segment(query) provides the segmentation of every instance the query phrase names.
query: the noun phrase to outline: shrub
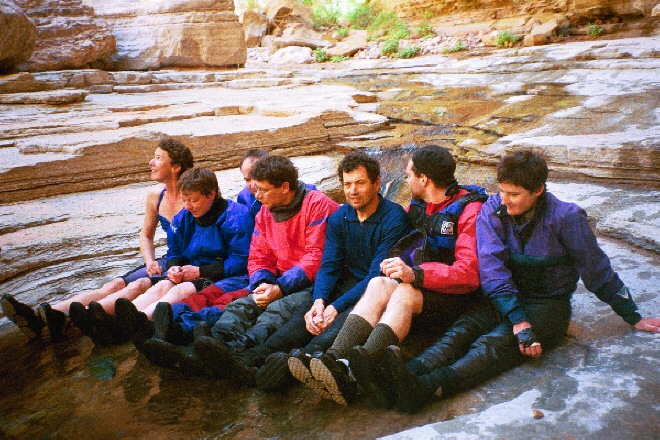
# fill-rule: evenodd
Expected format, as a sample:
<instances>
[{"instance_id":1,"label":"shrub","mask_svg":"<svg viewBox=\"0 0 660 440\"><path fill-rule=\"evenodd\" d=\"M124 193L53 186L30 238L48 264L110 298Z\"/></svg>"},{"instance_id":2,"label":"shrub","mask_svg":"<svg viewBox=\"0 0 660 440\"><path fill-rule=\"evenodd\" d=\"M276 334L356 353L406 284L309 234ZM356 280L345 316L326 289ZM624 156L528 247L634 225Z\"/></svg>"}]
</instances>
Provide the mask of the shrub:
<instances>
[{"instance_id":1,"label":"shrub","mask_svg":"<svg viewBox=\"0 0 660 440\"><path fill-rule=\"evenodd\" d=\"M451 47L445 47L443 50L444 53L452 53L467 50L468 46L461 40L459 40Z\"/></svg>"},{"instance_id":2,"label":"shrub","mask_svg":"<svg viewBox=\"0 0 660 440\"><path fill-rule=\"evenodd\" d=\"M347 18L351 26L356 29L366 29L372 24L374 17L378 15L379 11L375 8L364 4L359 5L348 14Z\"/></svg>"},{"instance_id":3,"label":"shrub","mask_svg":"<svg viewBox=\"0 0 660 440\"><path fill-rule=\"evenodd\" d=\"M398 52L399 50L399 40L390 39L385 42L381 48L381 55L388 56L389 56Z\"/></svg>"},{"instance_id":4,"label":"shrub","mask_svg":"<svg viewBox=\"0 0 660 440\"><path fill-rule=\"evenodd\" d=\"M416 33L418 36L423 38L433 36L434 32L433 28L429 22L429 21L425 19L417 25Z\"/></svg>"},{"instance_id":5,"label":"shrub","mask_svg":"<svg viewBox=\"0 0 660 440\"><path fill-rule=\"evenodd\" d=\"M316 28L329 27L335 26L339 20L339 12L337 8L331 5L318 2L312 5L312 11L314 19L314 24Z\"/></svg>"},{"instance_id":6,"label":"shrub","mask_svg":"<svg viewBox=\"0 0 660 440\"><path fill-rule=\"evenodd\" d=\"M409 46L399 50L396 55L399 58L411 58L421 51L421 48L418 46Z\"/></svg>"},{"instance_id":7,"label":"shrub","mask_svg":"<svg viewBox=\"0 0 660 440\"><path fill-rule=\"evenodd\" d=\"M337 33L340 39L341 38L345 38L349 33L349 28L345 27L341 27L337 29Z\"/></svg>"},{"instance_id":8,"label":"shrub","mask_svg":"<svg viewBox=\"0 0 660 440\"><path fill-rule=\"evenodd\" d=\"M347 60L350 58L347 56L334 56L329 60L333 63L336 63Z\"/></svg>"},{"instance_id":9,"label":"shrub","mask_svg":"<svg viewBox=\"0 0 660 440\"><path fill-rule=\"evenodd\" d=\"M329 58L327 54L323 48L316 48L313 53L315 61L319 63L327 61Z\"/></svg>"},{"instance_id":10,"label":"shrub","mask_svg":"<svg viewBox=\"0 0 660 440\"><path fill-rule=\"evenodd\" d=\"M513 34L510 30L506 30L501 32L497 35L497 39L496 43L498 47L512 47L516 43L521 40L521 35Z\"/></svg>"},{"instance_id":11,"label":"shrub","mask_svg":"<svg viewBox=\"0 0 660 440\"><path fill-rule=\"evenodd\" d=\"M600 37L603 33L603 29L602 27L592 23L591 22L588 26L587 31L587 35L590 37L595 38Z\"/></svg>"}]
</instances>

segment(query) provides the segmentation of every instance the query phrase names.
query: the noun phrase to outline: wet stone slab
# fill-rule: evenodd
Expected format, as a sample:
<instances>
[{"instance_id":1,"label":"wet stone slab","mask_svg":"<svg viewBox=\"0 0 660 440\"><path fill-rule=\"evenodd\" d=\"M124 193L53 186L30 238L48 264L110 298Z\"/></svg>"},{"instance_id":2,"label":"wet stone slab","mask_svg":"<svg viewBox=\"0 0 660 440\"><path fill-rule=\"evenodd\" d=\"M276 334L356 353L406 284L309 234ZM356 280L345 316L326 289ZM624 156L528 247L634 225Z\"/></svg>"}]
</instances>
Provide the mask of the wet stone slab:
<instances>
[{"instance_id":1,"label":"wet stone slab","mask_svg":"<svg viewBox=\"0 0 660 440\"><path fill-rule=\"evenodd\" d=\"M129 344L112 347L97 347L72 329L69 338L57 344L48 344L47 339L28 343L16 329L0 328L0 434L12 438L109 438L157 437L172 438L220 437L225 438L347 438L372 438L391 435L395 438L656 438L660 434L655 399L658 387L658 337L654 335L635 332L581 285L573 299L574 317L565 343L542 358L508 372L470 391L429 404L419 414L411 415L373 408L362 395L352 407L342 407L322 399L301 385L295 385L283 392L267 393L205 378L186 378L176 372L163 370L152 365ZM644 314L660 315L660 303L656 295L659 277L657 254L633 250L618 242L600 240L625 282L635 286L636 299ZM534 419L534 409L543 412L543 418ZM413 353L410 343L406 352Z\"/></svg>"}]
</instances>

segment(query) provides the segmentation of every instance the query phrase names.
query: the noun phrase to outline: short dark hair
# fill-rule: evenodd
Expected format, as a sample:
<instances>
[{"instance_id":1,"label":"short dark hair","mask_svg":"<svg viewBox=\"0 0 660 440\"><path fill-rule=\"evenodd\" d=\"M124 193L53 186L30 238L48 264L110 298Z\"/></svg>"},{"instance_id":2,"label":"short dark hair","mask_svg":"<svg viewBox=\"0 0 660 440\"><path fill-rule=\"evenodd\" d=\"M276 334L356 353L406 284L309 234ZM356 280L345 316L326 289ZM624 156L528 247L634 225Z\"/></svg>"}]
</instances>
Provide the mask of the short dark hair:
<instances>
[{"instance_id":1,"label":"short dark hair","mask_svg":"<svg viewBox=\"0 0 660 440\"><path fill-rule=\"evenodd\" d=\"M532 150L524 149L503 156L497 166L497 181L500 183L506 182L519 186L531 192L537 190L546 183L548 174L548 169L546 161L541 155L533 152Z\"/></svg>"},{"instance_id":2,"label":"short dark hair","mask_svg":"<svg viewBox=\"0 0 660 440\"><path fill-rule=\"evenodd\" d=\"M244 162L248 159L260 159L265 157L269 155L268 151L258 148L253 148L255 149L250 149L245 152L241 159L239 164L239 168L242 168Z\"/></svg>"},{"instance_id":3,"label":"short dark hair","mask_svg":"<svg viewBox=\"0 0 660 440\"><path fill-rule=\"evenodd\" d=\"M254 180L261 181L266 181L276 187L280 187L284 182L288 182L291 189L295 191L297 189L298 175L298 171L291 161L287 157L276 155L270 155L257 161L255 165L249 173L249 177Z\"/></svg>"},{"instance_id":4,"label":"short dark hair","mask_svg":"<svg viewBox=\"0 0 660 440\"><path fill-rule=\"evenodd\" d=\"M212 170L201 168L192 168L182 174L177 183L179 190L183 193L187 193L198 192L206 196L207 196L216 190L216 196L220 197L220 192L216 175Z\"/></svg>"},{"instance_id":5,"label":"short dark hair","mask_svg":"<svg viewBox=\"0 0 660 440\"><path fill-rule=\"evenodd\" d=\"M338 165L337 172L340 182L343 182L343 172L351 172L362 166L366 169L369 179L373 184L380 176L380 166L378 161L361 151L353 151L345 156Z\"/></svg>"},{"instance_id":6,"label":"short dark hair","mask_svg":"<svg viewBox=\"0 0 660 440\"><path fill-rule=\"evenodd\" d=\"M411 158L413 163L412 170L418 178L423 173L433 181L437 187L446 187L455 181L454 175L456 167L456 162L453 156L448 149L437 145L429 145L414 150Z\"/></svg>"},{"instance_id":7,"label":"short dark hair","mask_svg":"<svg viewBox=\"0 0 660 440\"><path fill-rule=\"evenodd\" d=\"M170 138L163 138L159 143L159 148L167 152L172 164L180 166L179 177L187 170L193 167L194 163L193 156L189 148L183 145L180 141Z\"/></svg>"}]
</instances>

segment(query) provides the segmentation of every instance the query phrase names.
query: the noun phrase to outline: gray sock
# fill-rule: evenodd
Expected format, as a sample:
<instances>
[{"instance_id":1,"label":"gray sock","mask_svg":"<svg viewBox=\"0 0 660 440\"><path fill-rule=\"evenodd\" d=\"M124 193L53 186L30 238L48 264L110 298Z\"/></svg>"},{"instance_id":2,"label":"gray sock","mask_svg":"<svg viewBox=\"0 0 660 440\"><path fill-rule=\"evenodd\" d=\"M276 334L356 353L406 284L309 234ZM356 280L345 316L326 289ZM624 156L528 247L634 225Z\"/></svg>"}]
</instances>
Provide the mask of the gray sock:
<instances>
[{"instance_id":1,"label":"gray sock","mask_svg":"<svg viewBox=\"0 0 660 440\"><path fill-rule=\"evenodd\" d=\"M327 350L327 353L337 358L345 358L349 350L356 345L363 344L367 339L374 329L368 321L362 317L356 314L350 314L346 319L331 348Z\"/></svg>"},{"instance_id":2,"label":"gray sock","mask_svg":"<svg viewBox=\"0 0 660 440\"><path fill-rule=\"evenodd\" d=\"M398 337L391 327L383 323L378 323L369 336L364 346L372 359L377 359L382 354L383 354L386 348L391 345L399 345L400 342Z\"/></svg>"}]
</instances>

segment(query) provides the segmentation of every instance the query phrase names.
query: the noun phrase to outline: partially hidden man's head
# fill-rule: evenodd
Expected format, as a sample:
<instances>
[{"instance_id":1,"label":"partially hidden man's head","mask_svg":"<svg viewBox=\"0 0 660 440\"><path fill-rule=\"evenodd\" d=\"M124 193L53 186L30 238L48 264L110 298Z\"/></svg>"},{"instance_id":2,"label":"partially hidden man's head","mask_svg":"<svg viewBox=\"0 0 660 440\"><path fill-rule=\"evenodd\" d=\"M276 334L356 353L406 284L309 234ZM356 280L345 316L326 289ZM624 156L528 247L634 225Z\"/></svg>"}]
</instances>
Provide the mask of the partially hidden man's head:
<instances>
[{"instance_id":1,"label":"partially hidden man's head","mask_svg":"<svg viewBox=\"0 0 660 440\"><path fill-rule=\"evenodd\" d=\"M413 197L418 199L422 198L425 187L429 181L438 189L447 188L456 181L454 175L456 167L456 162L453 156L446 148L436 145L429 145L416 149L413 153L406 169L406 181Z\"/></svg>"},{"instance_id":2,"label":"partially hidden man's head","mask_svg":"<svg viewBox=\"0 0 660 440\"><path fill-rule=\"evenodd\" d=\"M298 170L289 159L283 156L275 155L271 155L257 161L250 172L249 177L254 181L256 186L255 197L264 205L269 208L286 204L295 196L298 184Z\"/></svg>"},{"instance_id":3,"label":"partially hidden man's head","mask_svg":"<svg viewBox=\"0 0 660 440\"><path fill-rule=\"evenodd\" d=\"M502 204L506 206L508 215L521 215L531 210L536 204L539 198L543 194L548 175L548 169L546 161L541 155L526 149L517 151L503 156L497 167L497 180L499 184Z\"/></svg>"},{"instance_id":4,"label":"partially hidden man's head","mask_svg":"<svg viewBox=\"0 0 660 440\"><path fill-rule=\"evenodd\" d=\"M256 191L256 186L254 182L250 177L250 173L256 162L261 159L268 156L269 154L266 150L255 148L256 149L251 149L246 152L241 159L239 166L239 168L244 178L247 187L249 191L254 195Z\"/></svg>"},{"instance_id":5,"label":"partially hidden man's head","mask_svg":"<svg viewBox=\"0 0 660 440\"><path fill-rule=\"evenodd\" d=\"M183 145L180 141L170 138L164 138L159 143L158 149L159 148L167 153L173 166L179 165L180 169L178 177L180 177L184 172L193 167L194 162L192 153L189 148Z\"/></svg>"},{"instance_id":6,"label":"partially hidden man's head","mask_svg":"<svg viewBox=\"0 0 660 440\"><path fill-rule=\"evenodd\" d=\"M347 202L355 209L359 212L364 209L367 210L371 207L376 208L378 201L377 197L380 186L380 166L377 160L360 151L355 151L346 155L338 165L337 172L339 179L342 184L345 197Z\"/></svg>"},{"instance_id":7,"label":"partially hidden man's head","mask_svg":"<svg viewBox=\"0 0 660 440\"><path fill-rule=\"evenodd\" d=\"M192 168L183 173L178 181L178 187L181 193L185 208L192 213L194 217L200 217L208 212L216 199L221 196L216 175L212 170L201 168Z\"/></svg>"}]
</instances>

